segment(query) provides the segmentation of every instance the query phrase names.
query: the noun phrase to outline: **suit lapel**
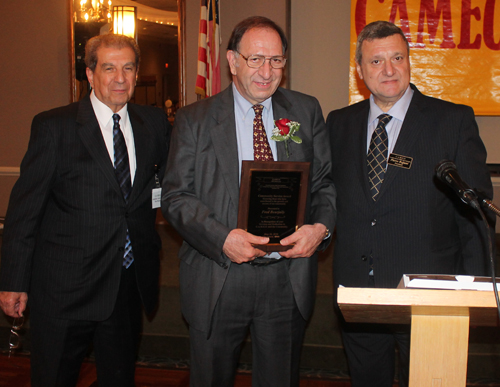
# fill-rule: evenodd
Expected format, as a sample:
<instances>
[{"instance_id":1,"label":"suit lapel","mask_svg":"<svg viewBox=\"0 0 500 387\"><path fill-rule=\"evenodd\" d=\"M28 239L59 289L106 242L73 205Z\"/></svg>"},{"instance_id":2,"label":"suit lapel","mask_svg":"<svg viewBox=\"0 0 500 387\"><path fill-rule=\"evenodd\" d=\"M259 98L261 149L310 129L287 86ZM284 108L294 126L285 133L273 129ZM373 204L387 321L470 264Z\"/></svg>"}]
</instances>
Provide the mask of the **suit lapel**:
<instances>
[{"instance_id":1,"label":"suit lapel","mask_svg":"<svg viewBox=\"0 0 500 387\"><path fill-rule=\"evenodd\" d=\"M357 144L358 149L355 150L355 154L359 155L355 162L355 167L358 181L363 181L363 189L367 200L371 203L373 203L370 190L368 174L367 159L367 149L368 145L367 132L369 112L370 110L369 100L366 100L361 107L360 111L355 114L352 129L352 134L357 133L357 137L355 140L355 144Z\"/></svg>"},{"instance_id":2,"label":"suit lapel","mask_svg":"<svg viewBox=\"0 0 500 387\"><path fill-rule=\"evenodd\" d=\"M86 96L83 100L80 101L77 116L78 133L84 145L93 159L97 163L108 180L118 193L122 196L120 188L115 176L113 165L104 141L101 130L90 101L90 97Z\"/></svg>"},{"instance_id":3,"label":"suit lapel","mask_svg":"<svg viewBox=\"0 0 500 387\"><path fill-rule=\"evenodd\" d=\"M426 104L424 96L412 85L414 90L414 94L403 123L400 134L394 148L394 153L405 155L409 154L419 136L421 135L422 129L426 127L424 120L425 115L423 112Z\"/></svg>"},{"instance_id":4,"label":"suit lapel","mask_svg":"<svg viewBox=\"0 0 500 387\"><path fill-rule=\"evenodd\" d=\"M143 188L148 181L150 174L146 173L146 167L148 158L152 151L153 147L149 140L153 137L145 126L143 121L137 113L134 104L128 104L128 112L133 132L136 157L136 172L129 201L130 206L143 190Z\"/></svg>"},{"instance_id":5,"label":"suit lapel","mask_svg":"<svg viewBox=\"0 0 500 387\"><path fill-rule=\"evenodd\" d=\"M232 85L218 95L214 97L220 99L214 104L215 108L212 115L215 125L209 125L212 142L217 159L226 183L227 188L232 200L237 206L239 201L239 169L238 160L237 141L235 125L234 102L233 98Z\"/></svg>"},{"instance_id":6,"label":"suit lapel","mask_svg":"<svg viewBox=\"0 0 500 387\"><path fill-rule=\"evenodd\" d=\"M300 120L295 116L291 110L292 106L290 102L278 88L272 97L273 117L274 120L278 120L284 118L300 122ZM288 141L289 153L289 158L286 154L285 143L282 141L276 143L277 149L277 161L301 161L296 159L298 155L297 156L297 152L294 152L294 145L297 145L292 141ZM299 131L299 137L300 135L300 129Z\"/></svg>"}]
</instances>

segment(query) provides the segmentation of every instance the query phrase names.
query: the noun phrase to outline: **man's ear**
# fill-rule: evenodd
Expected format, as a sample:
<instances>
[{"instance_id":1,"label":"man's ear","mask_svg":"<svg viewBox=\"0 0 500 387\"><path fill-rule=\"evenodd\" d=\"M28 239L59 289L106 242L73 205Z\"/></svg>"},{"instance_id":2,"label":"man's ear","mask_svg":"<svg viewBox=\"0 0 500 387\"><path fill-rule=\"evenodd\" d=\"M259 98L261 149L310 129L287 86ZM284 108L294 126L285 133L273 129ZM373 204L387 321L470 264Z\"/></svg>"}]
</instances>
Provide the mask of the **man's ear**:
<instances>
[{"instance_id":1,"label":"man's ear","mask_svg":"<svg viewBox=\"0 0 500 387\"><path fill-rule=\"evenodd\" d=\"M356 63L356 68L358 75L361 80L363 80L362 70L360 64Z\"/></svg>"},{"instance_id":2,"label":"man's ear","mask_svg":"<svg viewBox=\"0 0 500 387\"><path fill-rule=\"evenodd\" d=\"M92 70L88 67L87 66L86 71L87 78L91 87L92 89L93 87L93 74Z\"/></svg>"},{"instance_id":3,"label":"man's ear","mask_svg":"<svg viewBox=\"0 0 500 387\"><path fill-rule=\"evenodd\" d=\"M227 59L230 69L232 75L236 75L237 73L237 60L236 53L232 50L228 50L226 55Z\"/></svg>"}]
</instances>

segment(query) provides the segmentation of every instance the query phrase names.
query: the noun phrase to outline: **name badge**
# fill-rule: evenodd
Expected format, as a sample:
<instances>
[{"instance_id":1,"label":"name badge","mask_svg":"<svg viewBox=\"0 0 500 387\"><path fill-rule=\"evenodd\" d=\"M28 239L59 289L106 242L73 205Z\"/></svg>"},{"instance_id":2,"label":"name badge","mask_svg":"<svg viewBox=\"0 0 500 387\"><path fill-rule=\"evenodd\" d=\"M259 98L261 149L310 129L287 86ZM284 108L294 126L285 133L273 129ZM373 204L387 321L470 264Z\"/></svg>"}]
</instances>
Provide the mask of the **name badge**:
<instances>
[{"instance_id":1,"label":"name badge","mask_svg":"<svg viewBox=\"0 0 500 387\"><path fill-rule=\"evenodd\" d=\"M413 158L411 157L391 153L388 160L388 164L391 165L402 168L409 169L411 168L413 160Z\"/></svg>"},{"instance_id":2,"label":"name badge","mask_svg":"<svg viewBox=\"0 0 500 387\"><path fill-rule=\"evenodd\" d=\"M153 209L160 208L161 206L161 193L162 189L160 188L154 188L152 191L152 207Z\"/></svg>"}]
</instances>

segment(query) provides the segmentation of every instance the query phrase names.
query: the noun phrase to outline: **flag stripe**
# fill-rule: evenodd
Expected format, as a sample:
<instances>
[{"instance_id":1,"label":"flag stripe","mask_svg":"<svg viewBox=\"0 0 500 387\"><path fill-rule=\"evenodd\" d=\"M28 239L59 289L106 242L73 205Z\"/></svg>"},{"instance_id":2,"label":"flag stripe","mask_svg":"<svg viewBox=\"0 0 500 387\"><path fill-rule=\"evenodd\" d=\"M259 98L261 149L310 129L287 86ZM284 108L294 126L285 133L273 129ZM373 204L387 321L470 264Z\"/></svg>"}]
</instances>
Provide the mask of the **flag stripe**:
<instances>
[{"instance_id":1,"label":"flag stripe","mask_svg":"<svg viewBox=\"0 0 500 387\"><path fill-rule=\"evenodd\" d=\"M220 84L221 80L220 71L220 46L221 42L219 16L219 0L201 0L200 20L199 29L198 58L198 66L195 92L202 97L208 97L220 92Z\"/></svg>"}]
</instances>

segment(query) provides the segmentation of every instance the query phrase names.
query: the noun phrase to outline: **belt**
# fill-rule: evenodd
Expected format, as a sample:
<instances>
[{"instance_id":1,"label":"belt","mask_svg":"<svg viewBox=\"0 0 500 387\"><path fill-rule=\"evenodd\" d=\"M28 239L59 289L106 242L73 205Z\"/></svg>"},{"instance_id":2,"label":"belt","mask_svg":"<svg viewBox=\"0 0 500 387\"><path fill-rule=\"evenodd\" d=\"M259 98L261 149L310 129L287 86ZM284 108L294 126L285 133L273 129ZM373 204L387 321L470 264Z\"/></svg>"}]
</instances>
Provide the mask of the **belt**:
<instances>
[{"instance_id":1,"label":"belt","mask_svg":"<svg viewBox=\"0 0 500 387\"><path fill-rule=\"evenodd\" d=\"M255 266L265 266L277 263L277 262L286 261L284 260L286 259L282 258L277 259L271 258L258 257L254 259L254 260L246 262L247 263L250 265Z\"/></svg>"}]
</instances>

